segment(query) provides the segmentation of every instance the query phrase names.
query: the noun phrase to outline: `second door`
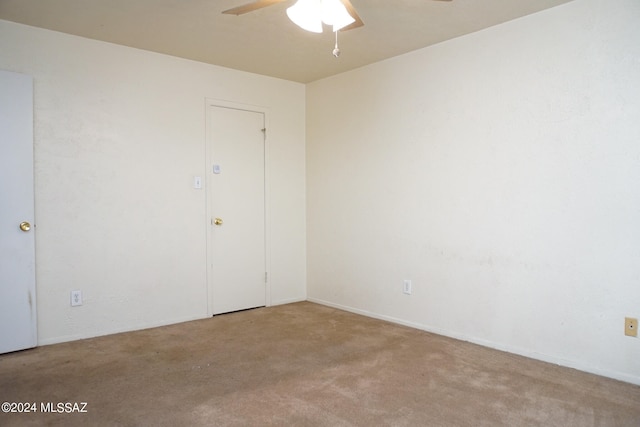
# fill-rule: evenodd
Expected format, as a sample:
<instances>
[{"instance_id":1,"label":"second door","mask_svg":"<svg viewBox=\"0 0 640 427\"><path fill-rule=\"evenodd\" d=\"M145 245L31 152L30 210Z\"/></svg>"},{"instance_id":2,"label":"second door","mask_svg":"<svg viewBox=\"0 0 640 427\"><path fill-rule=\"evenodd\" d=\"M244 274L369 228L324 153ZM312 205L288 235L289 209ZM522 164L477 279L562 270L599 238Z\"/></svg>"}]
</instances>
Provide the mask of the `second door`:
<instances>
[{"instance_id":1,"label":"second door","mask_svg":"<svg viewBox=\"0 0 640 427\"><path fill-rule=\"evenodd\" d=\"M265 223L265 113L233 108L209 106L209 165L207 185L210 197L209 212L211 217L209 242L210 284L210 304L212 315L247 309L266 305L266 246Z\"/></svg>"}]
</instances>

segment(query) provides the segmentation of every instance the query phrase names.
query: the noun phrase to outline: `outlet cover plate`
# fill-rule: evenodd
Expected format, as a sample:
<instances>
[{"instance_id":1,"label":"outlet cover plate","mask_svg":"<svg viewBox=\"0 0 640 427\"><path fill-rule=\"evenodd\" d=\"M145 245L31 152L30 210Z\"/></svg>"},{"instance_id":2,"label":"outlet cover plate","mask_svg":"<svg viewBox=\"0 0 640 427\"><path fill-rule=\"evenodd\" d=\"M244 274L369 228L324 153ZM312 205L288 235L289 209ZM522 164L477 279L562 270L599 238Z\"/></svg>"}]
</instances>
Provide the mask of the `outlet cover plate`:
<instances>
[{"instance_id":1,"label":"outlet cover plate","mask_svg":"<svg viewBox=\"0 0 640 427\"><path fill-rule=\"evenodd\" d=\"M637 337L638 335L638 320L639 319L635 318L626 317L625 320L625 334L626 336Z\"/></svg>"},{"instance_id":2,"label":"outlet cover plate","mask_svg":"<svg viewBox=\"0 0 640 427\"><path fill-rule=\"evenodd\" d=\"M79 290L72 290L70 296L71 306L81 306L83 302L82 301L82 292Z\"/></svg>"},{"instance_id":3,"label":"outlet cover plate","mask_svg":"<svg viewBox=\"0 0 640 427\"><path fill-rule=\"evenodd\" d=\"M412 291L412 281L410 280L404 280L403 283L403 293L409 295L411 295Z\"/></svg>"}]
</instances>

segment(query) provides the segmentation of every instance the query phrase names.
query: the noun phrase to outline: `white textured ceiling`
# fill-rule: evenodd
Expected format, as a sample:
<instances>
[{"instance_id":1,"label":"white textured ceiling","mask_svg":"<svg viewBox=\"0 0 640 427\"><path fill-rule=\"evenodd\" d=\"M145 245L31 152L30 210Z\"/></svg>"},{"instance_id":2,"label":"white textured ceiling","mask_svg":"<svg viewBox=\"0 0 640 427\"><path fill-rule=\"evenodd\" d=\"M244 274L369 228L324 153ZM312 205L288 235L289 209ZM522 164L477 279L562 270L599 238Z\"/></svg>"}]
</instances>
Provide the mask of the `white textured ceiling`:
<instances>
[{"instance_id":1,"label":"white textured ceiling","mask_svg":"<svg viewBox=\"0 0 640 427\"><path fill-rule=\"evenodd\" d=\"M224 15L220 12L252 0L0 0L0 19L11 21L222 66L304 83L309 82L395 56L565 3L572 0L455 0L448 2L425 0L351 0L366 26L339 34L341 56L337 59L332 56L334 36L327 27L322 34L310 33L300 29L287 19L285 9L295 2L291 0L240 16Z\"/></svg>"}]
</instances>

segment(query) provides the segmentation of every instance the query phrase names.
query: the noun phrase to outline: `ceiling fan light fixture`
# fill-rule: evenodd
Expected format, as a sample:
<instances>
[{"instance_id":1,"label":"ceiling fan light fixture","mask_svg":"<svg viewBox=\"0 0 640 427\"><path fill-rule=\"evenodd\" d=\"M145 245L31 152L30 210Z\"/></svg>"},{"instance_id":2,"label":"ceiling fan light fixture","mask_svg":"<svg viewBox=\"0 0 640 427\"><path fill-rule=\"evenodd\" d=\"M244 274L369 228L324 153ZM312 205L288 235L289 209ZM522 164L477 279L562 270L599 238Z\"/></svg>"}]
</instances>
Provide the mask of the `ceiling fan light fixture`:
<instances>
[{"instance_id":1,"label":"ceiling fan light fixture","mask_svg":"<svg viewBox=\"0 0 640 427\"><path fill-rule=\"evenodd\" d=\"M322 20L324 23L333 27L333 31L335 32L355 22L355 19L350 15L342 1L338 0L322 0L321 8L322 10Z\"/></svg>"},{"instance_id":2,"label":"ceiling fan light fixture","mask_svg":"<svg viewBox=\"0 0 640 427\"><path fill-rule=\"evenodd\" d=\"M298 0L296 3L287 9L287 14L290 20L300 27L311 32L322 33L323 29L322 26L323 22L328 25L332 26L334 32L339 30L355 22L355 18L350 15L347 9L341 0Z\"/></svg>"},{"instance_id":3,"label":"ceiling fan light fixture","mask_svg":"<svg viewBox=\"0 0 640 427\"><path fill-rule=\"evenodd\" d=\"M322 33L322 18L321 20L322 9L321 0L298 0L295 4L288 8L286 12L289 19L304 30L317 33Z\"/></svg>"}]
</instances>

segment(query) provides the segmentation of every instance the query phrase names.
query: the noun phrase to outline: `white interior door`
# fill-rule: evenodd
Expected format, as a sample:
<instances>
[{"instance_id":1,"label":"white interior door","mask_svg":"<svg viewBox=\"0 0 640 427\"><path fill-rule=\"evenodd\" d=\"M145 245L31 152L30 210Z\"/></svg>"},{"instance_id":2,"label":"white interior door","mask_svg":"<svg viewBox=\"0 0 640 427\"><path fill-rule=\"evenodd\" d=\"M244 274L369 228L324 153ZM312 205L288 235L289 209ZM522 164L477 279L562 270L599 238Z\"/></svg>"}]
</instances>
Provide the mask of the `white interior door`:
<instances>
[{"instance_id":1,"label":"white interior door","mask_svg":"<svg viewBox=\"0 0 640 427\"><path fill-rule=\"evenodd\" d=\"M33 155L33 82L30 76L0 70L0 353L4 353L33 347L37 345L35 274L34 202Z\"/></svg>"},{"instance_id":2,"label":"white interior door","mask_svg":"<svg viewBox=\"0 0 640 427\"><path fill-rule=\"evenodd\" d=\"M211 314L218 314L262 306L266 305L265 171L265 116L263 112L215 106L209 106L209 165L207 179L207 186L209 193L210 233L209 240L210 300Z\"/></svg>"}]
</instances>

